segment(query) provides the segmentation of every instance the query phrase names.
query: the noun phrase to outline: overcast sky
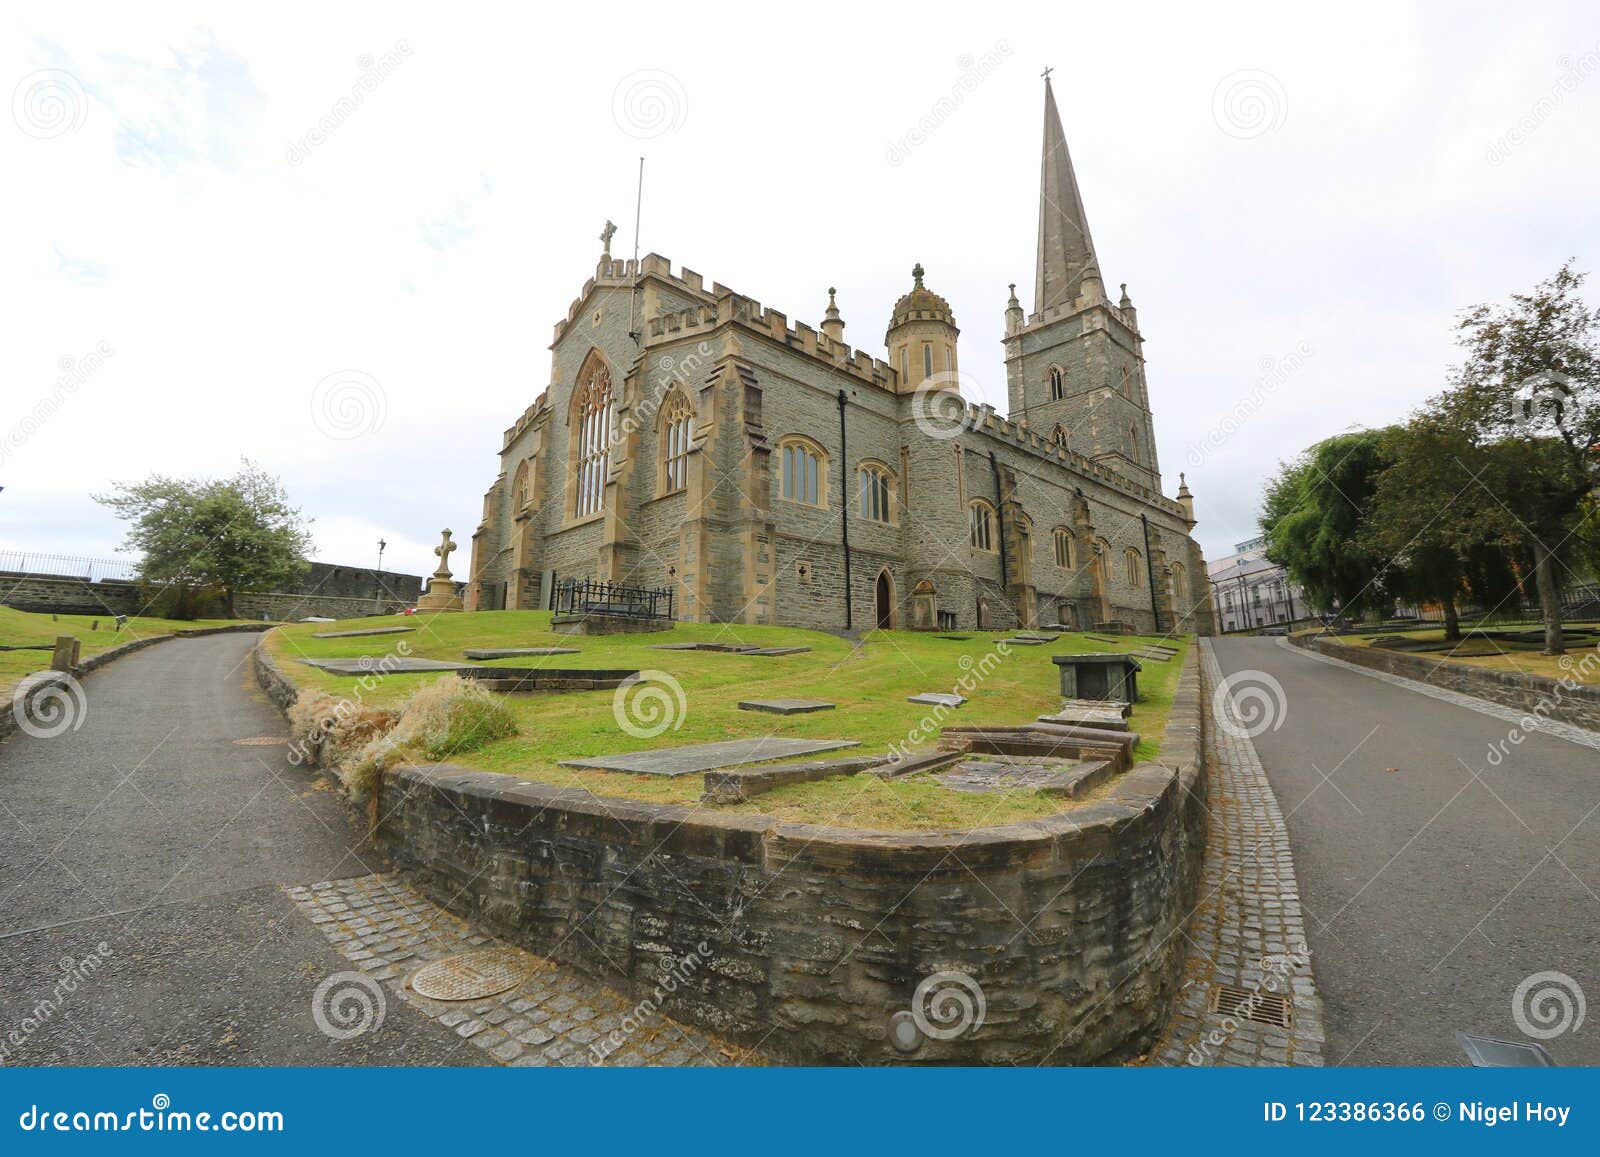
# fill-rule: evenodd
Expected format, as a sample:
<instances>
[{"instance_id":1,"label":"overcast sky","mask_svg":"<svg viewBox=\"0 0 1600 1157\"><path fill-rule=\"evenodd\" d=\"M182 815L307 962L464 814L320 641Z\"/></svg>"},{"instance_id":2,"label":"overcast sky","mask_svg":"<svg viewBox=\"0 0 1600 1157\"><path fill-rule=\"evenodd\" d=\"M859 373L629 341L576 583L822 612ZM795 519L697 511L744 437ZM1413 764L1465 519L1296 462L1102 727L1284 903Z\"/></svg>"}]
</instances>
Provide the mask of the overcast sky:
<instances>
[{"instance_id":1,"label":"overcast sky","mask_svg":"<svg viewBox=\"0 0 1600 1157\"><path fill-rule=\"evenodd\" d=\"M635 169L647 157L641 245L815 326L836 284L848 341L879 356L890 308L919 260L961 324L961 367L987 402L1006 408L1000 339L1009 281L1031 311L1044 66L1049 64L1108 290L1125 280L1141 315L1166 493L1187 473L1208 557L1252 535L1261 484L1281 457L1341 428L1396 420L1442 384L1460 308L1529 287L1572 255L1588 270L1600 263L1600 13L1593 4L1155 6L1058 3L1045 5L855 6L510 6L358 4L26 6L0 39L0 84L13 98L0 132L6 211L0 218L0 547L103 555L121 543L121 527L89 494L148 473L225 474L245 455L280 476L310 517L321 560L369 566L383 536L388 566L425 573L441 526L469 538L496 470L501 433L547 384L551 330L594 267L604 220L617 221L616 253L632 253Z\"/></svg>"}]
</instances>

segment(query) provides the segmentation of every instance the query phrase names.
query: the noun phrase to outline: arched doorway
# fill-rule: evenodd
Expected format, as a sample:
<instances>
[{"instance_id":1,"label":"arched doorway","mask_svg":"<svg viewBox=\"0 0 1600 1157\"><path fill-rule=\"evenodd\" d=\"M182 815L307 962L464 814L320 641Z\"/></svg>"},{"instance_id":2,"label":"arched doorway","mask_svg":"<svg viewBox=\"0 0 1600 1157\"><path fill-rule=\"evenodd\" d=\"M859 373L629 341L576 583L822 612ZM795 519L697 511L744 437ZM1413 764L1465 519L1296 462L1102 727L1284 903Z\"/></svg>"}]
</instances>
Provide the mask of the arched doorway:
<instances>
[{"instance_id":1,"label":"arched doorway","mask_svg":"<svg viewBox=\"0 0 1600 1157\"><path fill-rule=\"evenodd\" d=\"M887 569L881 571L877 577L875 588L876 625L879 629L893 629L895 604L892 578Z\"/></svg>"}]
</instances>

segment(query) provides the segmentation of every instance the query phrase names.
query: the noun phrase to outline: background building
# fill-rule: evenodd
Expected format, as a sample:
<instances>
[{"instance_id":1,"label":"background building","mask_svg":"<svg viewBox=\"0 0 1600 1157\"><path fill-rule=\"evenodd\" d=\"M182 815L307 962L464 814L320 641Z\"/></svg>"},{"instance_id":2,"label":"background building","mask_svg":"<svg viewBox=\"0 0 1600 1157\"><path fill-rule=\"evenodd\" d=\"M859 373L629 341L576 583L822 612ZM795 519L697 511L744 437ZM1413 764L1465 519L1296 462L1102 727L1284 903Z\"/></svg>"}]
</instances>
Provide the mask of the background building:
<instances>
[{"instance_id":1,"label":"background building","mask_svg":"<svg viewBox=\"0 0 1600 1157\"><path fill-rule=\"evenodd\" d=\"M1301 590L1290 581L1286 569L1266 558L1266 538L1258 537L1236 545L1235 553L1210 563L1208 569L1218 630L1225 632L1289 623L1313 615Z\"/></svg>"}]
</instances>

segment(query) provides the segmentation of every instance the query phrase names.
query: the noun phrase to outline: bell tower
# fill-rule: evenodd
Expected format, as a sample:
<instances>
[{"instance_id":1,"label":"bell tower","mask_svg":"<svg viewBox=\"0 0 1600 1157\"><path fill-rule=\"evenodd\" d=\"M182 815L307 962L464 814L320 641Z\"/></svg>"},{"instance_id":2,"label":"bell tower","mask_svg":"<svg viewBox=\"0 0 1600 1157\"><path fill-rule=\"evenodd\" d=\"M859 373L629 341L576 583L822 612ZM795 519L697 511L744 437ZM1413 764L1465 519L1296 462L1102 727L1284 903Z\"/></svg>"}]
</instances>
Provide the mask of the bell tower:
<instances>
[{"instance_id":1,"label":"bell tower","mask_svg":"<svg viewBox=\"0 0 1600 1157\"><path fill-rule=\"evenodd\" d=\"M1124 286L1116 305L1108 299L1047 69L1033 312L1025 316L1013 290L1007 310L1004 340L1010 419L1024 419L1032 429L1062 440L1068 447L1160 492L1161 483L1136 312Z\"/></svg>"}]
</instances>

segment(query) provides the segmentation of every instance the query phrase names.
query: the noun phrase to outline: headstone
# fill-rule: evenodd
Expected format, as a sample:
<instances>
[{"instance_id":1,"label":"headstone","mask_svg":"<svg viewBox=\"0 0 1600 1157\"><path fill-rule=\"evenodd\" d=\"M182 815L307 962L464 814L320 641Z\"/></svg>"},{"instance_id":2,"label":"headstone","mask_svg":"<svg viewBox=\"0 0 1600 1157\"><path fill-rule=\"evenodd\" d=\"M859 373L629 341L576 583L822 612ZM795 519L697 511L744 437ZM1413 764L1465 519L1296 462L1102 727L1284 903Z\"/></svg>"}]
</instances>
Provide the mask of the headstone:
<instances>
[{"instance_id":1,"label":"headstone","mask_svg":"<svg viewBox=\"0 0 1600 1157\"><path fill-rule=\"evenodd\" d=\"M788 757L859 746L857 740L820 740L766 736L625 753L564 761L561 767L596 769L672 777Z\"/></svg>"},{"instance_id":2,"label":"headstone","mask_svg":"<svg viewBox=\"0 0 1600 1157\"><path fill-rule=\"evenodd\" d=\"M52 670L70 673L79 663L80 643L74 636L58 636L54 645L51 666Z\"/></svg>"},{"instance_id":3,"label":"headstone","mask_svg":"<svg viewBox=\"0 0 1600 1157\"><path fill-rule=\"evenodd\" d=\"M748 700L739 702L738 706L740 710L755 711L783 715L803 714L833 709L837 706L830 702L793 698L773 698L775 699Z\"/></svg>"},{"instance_id":4,"label":"headstone","mask_svg":"<svg viewBox=\"0 0 1600 1157\"><path fill-rule=\"evenodd\" d=\"M949 708L954 708L962 706L969 700L965 697L958 694L934 692L930 693L922 693L909 697L907 701L914 704L941 706Z\"/></svg>"}]
</instances>

